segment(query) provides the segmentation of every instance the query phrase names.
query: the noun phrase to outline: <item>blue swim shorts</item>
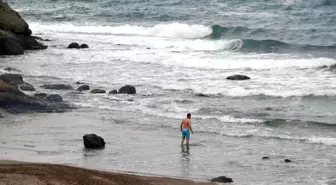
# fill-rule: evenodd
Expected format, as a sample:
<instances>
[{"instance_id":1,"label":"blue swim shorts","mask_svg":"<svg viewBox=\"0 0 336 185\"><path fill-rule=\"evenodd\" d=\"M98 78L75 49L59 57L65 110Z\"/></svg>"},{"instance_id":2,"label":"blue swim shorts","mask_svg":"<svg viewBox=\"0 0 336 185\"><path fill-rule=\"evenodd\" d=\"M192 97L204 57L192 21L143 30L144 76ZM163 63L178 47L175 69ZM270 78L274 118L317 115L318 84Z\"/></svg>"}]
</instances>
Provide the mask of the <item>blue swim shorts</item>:
<instances>
[{"instance_id":1,"label":"blue swim shorts","mask_svg":"<svg viewBox=\"0 0 336 185\"><path fill-rule=\"evenodd\" d=\"M190 130L188 129L183 129L182 132L182 138L186 138L188 141L190 138Z\"/></svg>"}]
</instances>

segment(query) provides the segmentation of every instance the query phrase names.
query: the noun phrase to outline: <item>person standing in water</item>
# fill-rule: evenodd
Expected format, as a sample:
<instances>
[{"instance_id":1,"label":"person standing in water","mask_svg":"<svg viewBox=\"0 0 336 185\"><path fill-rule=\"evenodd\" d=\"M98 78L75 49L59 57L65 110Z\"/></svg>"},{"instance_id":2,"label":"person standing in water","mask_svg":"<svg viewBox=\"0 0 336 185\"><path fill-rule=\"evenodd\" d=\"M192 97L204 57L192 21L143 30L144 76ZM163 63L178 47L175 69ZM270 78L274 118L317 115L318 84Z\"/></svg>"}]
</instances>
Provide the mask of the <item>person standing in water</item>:
<instances>
[{"instance_id":1,"label":"person standing in water","mask_svg":"<svg viewBox=\"0 0 336 185\"><path fill-rule=\"evenodd\" d=\"M190 131L193 135L193 132L191 124L191 115L189 112L187 115L187 118L183 119L180 127L182 133L182 137L181 144L182 145L184 144L184 140L186 140L186 144L189 145L190 135Z\"/></svg>"}]
</instances>

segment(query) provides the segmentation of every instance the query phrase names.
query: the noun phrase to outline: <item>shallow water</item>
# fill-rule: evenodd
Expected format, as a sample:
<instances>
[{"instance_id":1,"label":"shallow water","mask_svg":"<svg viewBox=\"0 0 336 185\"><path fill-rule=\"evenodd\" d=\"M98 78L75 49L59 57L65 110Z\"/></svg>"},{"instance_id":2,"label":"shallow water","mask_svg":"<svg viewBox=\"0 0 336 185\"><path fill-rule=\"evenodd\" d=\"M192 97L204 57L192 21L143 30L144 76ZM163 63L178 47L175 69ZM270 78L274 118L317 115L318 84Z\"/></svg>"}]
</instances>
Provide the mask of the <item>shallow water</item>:
<instances>
[{"instance_id":1,"label":"shallow water","mask_svg":"<svg viewBox=\"0 0 336 185\"><path fill-rule=\"evenodd\" d=\"M38 92L57 93L62 95L65 100L79 108L74 112L62 114L8 116L1 120L1 153L12 153L4 158L73 164L92 168L188 178L207 179L222 174L230 176L239 184L335 184L334 166L336 139L335 113L336 93L335 70L333 66L336 62L335 2L326 0L308 1L295 0L263 1L178 1L173 0L156 2L151 0L113 1L109 0L83 1L46 0L38 2L15 0L9 2L29 23L34 34L53 41L45 42L50 47L43 51L31 51L22 56L0 58L0 68L13 67L21 70L26 81L34 85ZM50 91L38 87L46 83L65 83L77 88L76 81L86 82L92 88L117 89L126 84L134 85L137 90L137 95L101 95L68 91ZM178 145L180 133L176 131L181 120L188 112L192 112L192 119L197 133L193 137L194 142L187 155ZM112 148L96 152L83 150L81 138L83 134L92 132L102 134ZM89 44L89 49L69 50L65 47L73 41ZM252 78L248 81L227 81L226 77L233 74L245 74ZM271 156L271 161L261 161L262 156ZM282 161L286 158L292 159L294 163L286 164Z\"/></svg>"},{"instance_id":2,"label":"shallow water","mask_svg":"<svg viewBox=\"0 0 336 185\"><path fill-rule=\"evenodd\" d=\"M27 161L58 163L64 163L84 167L112 171L134 172L140 174L170 176L181 178L204 180L221 175L225 175L233 178L236 184L331 184L335 182L334 170L336 157L334 148L319 144L309 144L305 142L286 140L257 138L253 137L238 138L203 132L196 132L192 136L192 142L188 150L184 145L183 149L179 144L180 132L176 129L160 127L145 126L139 123L140 120L155 121L161 121L154 117L144 117L138 113L130 117L127 112L101 112L88 115L87 113L93 111L88 109L83 111L60 114L38 114L22 116L17 116L13 119L4 120L1 126L1 136L0 151L2 158ZM83 148L82 136L87 133L95 133L102 136L106 142L106 147L102 150L87 150ZM291 159L293 163L284 163L285 158ZM116 115L126 118L121 120L115 120ZM262 156L269 156L270 160L262 160ZM199 123L195 123L195 130L200 127Z\"/></svg>"}]
</instances>

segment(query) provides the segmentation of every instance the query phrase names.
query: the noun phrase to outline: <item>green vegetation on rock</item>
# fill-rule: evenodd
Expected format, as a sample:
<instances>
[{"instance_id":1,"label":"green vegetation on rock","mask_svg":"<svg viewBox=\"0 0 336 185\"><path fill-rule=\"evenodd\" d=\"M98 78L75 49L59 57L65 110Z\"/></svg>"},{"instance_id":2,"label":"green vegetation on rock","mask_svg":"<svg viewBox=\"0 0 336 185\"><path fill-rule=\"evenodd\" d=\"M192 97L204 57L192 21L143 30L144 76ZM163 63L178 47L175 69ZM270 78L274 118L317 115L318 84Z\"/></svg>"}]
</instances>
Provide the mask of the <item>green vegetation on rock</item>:
<instances>
[{"instance_id":1,"label":"green vegetation on rock","mask_svg":"<svg viewBox=\"0 0 336 185\"><path fill-rule=\"evenodd\" d=\"M16 39L16 36L12 33L7 31L1 30L0 31L0 38L9 38Z\"/></svg>"}]
</instances>

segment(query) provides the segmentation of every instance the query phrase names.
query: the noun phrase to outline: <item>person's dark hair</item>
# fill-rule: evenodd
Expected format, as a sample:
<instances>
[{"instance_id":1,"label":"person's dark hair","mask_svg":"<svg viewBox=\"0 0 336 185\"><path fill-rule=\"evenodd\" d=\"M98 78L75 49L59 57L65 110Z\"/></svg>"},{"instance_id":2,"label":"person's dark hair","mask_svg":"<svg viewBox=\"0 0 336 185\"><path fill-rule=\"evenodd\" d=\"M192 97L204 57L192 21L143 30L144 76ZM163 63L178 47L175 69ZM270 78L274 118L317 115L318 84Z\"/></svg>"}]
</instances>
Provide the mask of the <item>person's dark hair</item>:
<instances>
[{"instance_id":1,"label":"person's dark hair","mask_svg":"<svg viewBox=\"0 0 336 185\"><path fill-rule=\"evenodd\" d=\"M192 113L189 113L188 112L187 116L190 120L191 114Z\"/></svg>"}]
</instances>

